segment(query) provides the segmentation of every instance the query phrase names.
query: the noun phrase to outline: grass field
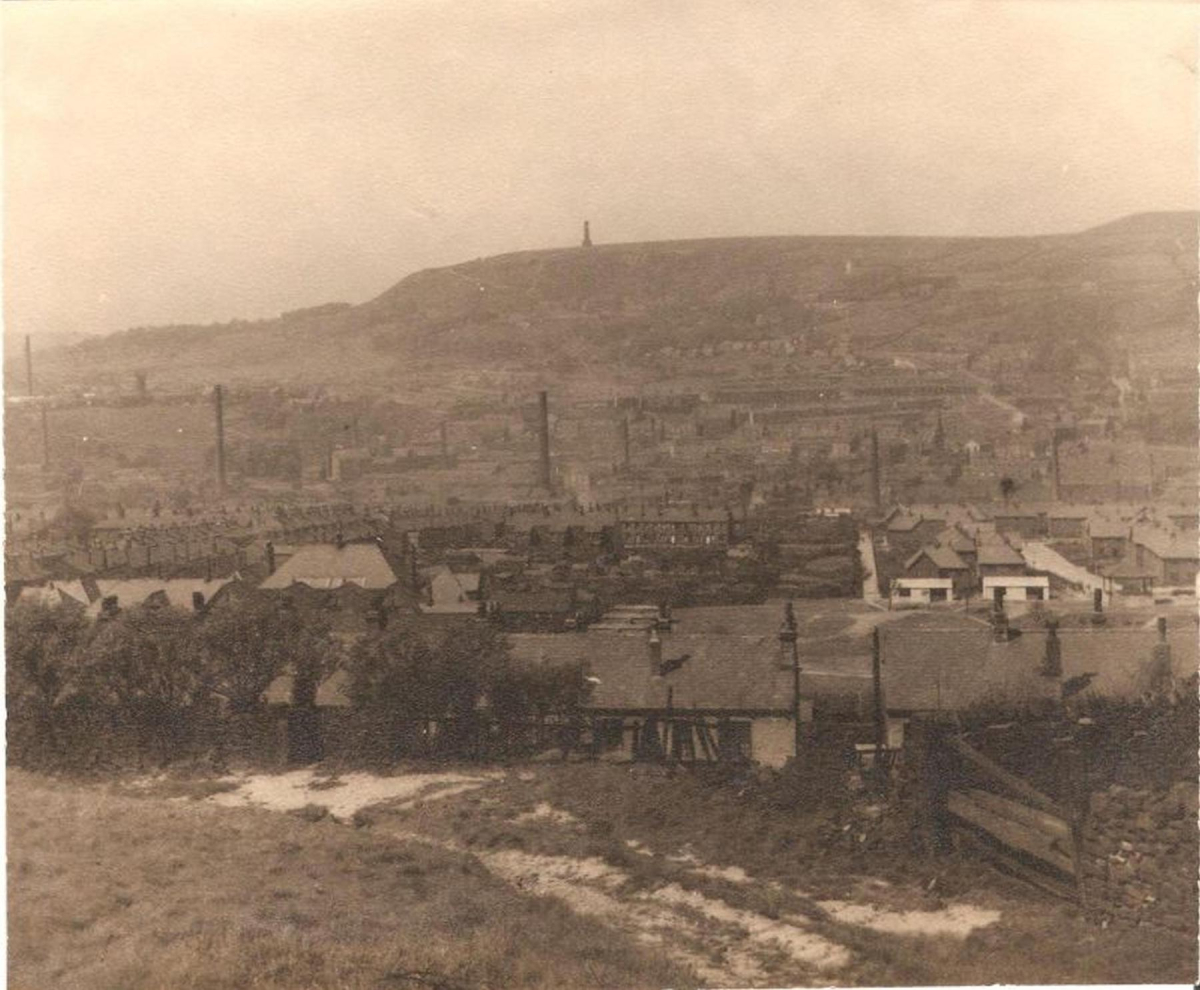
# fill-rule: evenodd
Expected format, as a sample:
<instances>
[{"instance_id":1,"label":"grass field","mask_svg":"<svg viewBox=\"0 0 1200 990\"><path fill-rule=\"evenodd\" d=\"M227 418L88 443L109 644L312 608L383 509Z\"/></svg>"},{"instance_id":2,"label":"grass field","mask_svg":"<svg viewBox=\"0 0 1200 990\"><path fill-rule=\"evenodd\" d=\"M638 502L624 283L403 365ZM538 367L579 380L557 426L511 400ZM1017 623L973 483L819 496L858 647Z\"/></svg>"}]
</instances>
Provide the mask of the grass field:
<instances>
[{"instance_id":1,"label":"grass field","mask_svg":"<svg viewBox=\"0 0 1200 990\"><path fill-rule=\"evenodd\" d=\"M644 947L568 912L555 900L517 893L471 858L337 823L328 818L223 808L188 798L128 797L99 786L74 786L10 772L8 782L9 862L9 985L16 990L149 990L153 988L393 988L686 986L692 979L685 971L656 959Z\"/></svg>"},{"instance_id":2,"label":"grass field","mask_svg":"<svg viewBox=\"0 0 1200 990\"><path fill-rule=\"evenodd\" d=\"M1152 930L1100 930L1067 905L967 862L917 858L902 848L849 850L819 840L828 809L775 805L755 785L622 765L536 763L481 772L479 768L410 768L391 777L295 771L288 775L71 783L9 773L9 985L20 988L421 988L910 985L1016 982L1192 982L1196 967L1194 942Z\"/></svg>"}]
</instances>

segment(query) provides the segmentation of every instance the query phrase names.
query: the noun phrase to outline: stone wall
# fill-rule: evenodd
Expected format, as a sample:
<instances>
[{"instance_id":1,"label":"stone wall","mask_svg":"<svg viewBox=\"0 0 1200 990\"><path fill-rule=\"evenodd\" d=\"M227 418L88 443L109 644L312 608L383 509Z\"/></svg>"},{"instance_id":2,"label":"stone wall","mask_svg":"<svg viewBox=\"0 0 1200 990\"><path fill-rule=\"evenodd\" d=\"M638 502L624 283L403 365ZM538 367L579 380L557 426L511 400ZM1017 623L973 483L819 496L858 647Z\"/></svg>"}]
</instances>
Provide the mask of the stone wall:
<instances>
[{"instance_id":1,"label":"stone wall","mask_svg":"<svg viewBox=\"0 0 1200 990\"><path fill-rule=\"evenodd\" d=\"M1195 782L1182 781L1167 789L1145 790L1116 785L1092 794L1083 843L1084 893L1087 911L1099 921L1126 926L1154 926L1196 937L1198 848L1197 810L1198 790Z\"/></svg>"}]
</instances>

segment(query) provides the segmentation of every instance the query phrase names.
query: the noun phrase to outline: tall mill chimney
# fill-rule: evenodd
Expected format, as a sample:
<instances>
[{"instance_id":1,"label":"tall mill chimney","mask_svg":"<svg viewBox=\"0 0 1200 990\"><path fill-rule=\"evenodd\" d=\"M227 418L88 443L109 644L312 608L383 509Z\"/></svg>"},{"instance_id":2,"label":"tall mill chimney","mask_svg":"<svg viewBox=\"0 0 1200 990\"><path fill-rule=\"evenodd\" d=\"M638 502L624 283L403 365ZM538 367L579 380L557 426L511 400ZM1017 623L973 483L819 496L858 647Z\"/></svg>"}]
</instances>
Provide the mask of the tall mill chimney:
<instances>
[{"instance_id":1,"label":"tall mill chimney","mask_svg":"<svg viewBox=\"0 0 1200 990\"><path fill-rule=\"evenodd\" d=\"M1061 438L1061 431L1055 428L1052 434L1051 444L1052 464L1052 501L1058 502L1061 498L1061 483L1059 449Z\"/></svg>"},{"instance_id":2,"label":"tall mill chimney","mask_svg":"<svg viewBox=\"0 0 1200 990\"><path fill-rule=\"evenodd\" d=\"M27 386L27 395L34 396L33 366L32 361L31 338L29 334L25 335L25 355Z\"/></svg>"},{"instance_id":3,"label":"tall mill chimney","mask_svg":"<svg viewBox=\"0 0 1200 990\"><path fill-rule=\"evenodd\" d=\"M544 390L539 392L539 410L538 414L539 434L539 484L548 491L552 490L551 464L550 457L550 436L548 402L548 393Z\"/></svg>"},{"instance_id":4,"label":"tall mill chimney","mask_svg":"<svg viewBox=\"0 0 1200 990\"><path fill-rule=\"evenodd\" d=\"M582 246L586 248L592 247L592 242L590 234L590 222L585 219L584 224Z\"/></svg>"},{"instance_id":5,"label":"tall mill chimney","mask_svg":"<svg viewBox=\"0 0 1200 990\"><path fill-rule=\"evenodd\" d=\"M879 444L877 431L872 429L871 436L870 463L870 479L872 506L876 513L880 512L882 505Z\"/></svg>"},{"instance_id":6,"label":"tall mill chimney","mask_svg":"<svg viewBox=\"0 0 1200 990\"><path fill-rule=\"evenodd\" d=\"M629 472L631 465L631 449L629 419L626 415L621 422L621 436L623 447L623 465L625 470Z\"/></svg>"},{"instance_id":7,"label":"tall mill chimney","mask_svg":"<svg viewBox=\"0 0 1200 990\"><path fill-rule=\"evenodd\" d=\"M221 494L226 492L226 483L225 446L223 415L223 390L221 385L215 385L214 390L215 424L216 432L216 460L218 487Z\"/></svg>"}]
</instances>

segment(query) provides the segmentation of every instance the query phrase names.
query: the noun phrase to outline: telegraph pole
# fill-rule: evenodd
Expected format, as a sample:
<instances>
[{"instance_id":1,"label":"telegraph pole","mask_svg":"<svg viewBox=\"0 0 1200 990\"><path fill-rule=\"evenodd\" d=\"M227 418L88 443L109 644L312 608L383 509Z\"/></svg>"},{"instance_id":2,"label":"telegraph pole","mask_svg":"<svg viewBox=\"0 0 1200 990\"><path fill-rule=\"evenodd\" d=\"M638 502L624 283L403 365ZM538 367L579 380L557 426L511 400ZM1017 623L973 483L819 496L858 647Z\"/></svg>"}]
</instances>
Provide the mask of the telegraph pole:
<instances>
[{"instance_id":1,"label":"telegraph pole","mask_svg":"<svg viewBox=\"0 0 1200 990\"><path fill-rule=\"evenodd\" d=\"M793 686L792 711L794 726L794 755L798 762L802 743L801 718L800 675L801 671L798 652L798 636L793 604L789 599L785 611L785 617L780 629L779 638L782 652L786 653L790 649L791 666L793 677Z\"/></svg>"}]
</instances>

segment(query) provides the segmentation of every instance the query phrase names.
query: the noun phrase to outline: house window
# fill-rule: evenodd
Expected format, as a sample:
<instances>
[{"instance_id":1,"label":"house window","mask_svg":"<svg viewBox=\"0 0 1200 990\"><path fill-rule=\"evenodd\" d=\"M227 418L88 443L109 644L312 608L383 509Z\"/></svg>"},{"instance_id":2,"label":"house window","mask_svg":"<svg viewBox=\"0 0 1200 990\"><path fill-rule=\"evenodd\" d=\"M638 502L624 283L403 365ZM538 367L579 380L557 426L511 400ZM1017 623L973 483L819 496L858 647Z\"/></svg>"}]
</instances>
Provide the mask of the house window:
<instances>
[{"instance_id":1,"label":"house window","mask_svg":"<svg viewBox=\"0 0 1200 990\"><path fill-rule=\"evenodd\" d=\"M930 588L930 602L943 602L947 600L947 589L943 588Z\"/></svg>"},{"instance_id":2,"label":"house window","mask_svg":"<svg viewBox=\"0 0 1200 990\"><path fill-rule=\"evenodd\" d=\"M752 755L751 738L751 723L747 721L722 720L719 724L717 730L717 741L720 760L725 761L749 761Z\"/></svg>"},{"instance_id":3,"label":"house window","mask_svg":"<svg viewBox=\"0 0 1200 990\"><path fill-rule=\"evenodd\" d=\"M906 587L902 587L897 589L897 593L898 597L905 598L911 597L911 589Z\"/></svg>"},{"instance_id":4,"label":"house window","mask_svg":"<svg viewBox=\"0 0 1200 990\"><path fill-rule=\"evenodd\" d=\"M1028 590L1028 597L1032 600L1044 600L1044 589L1041 587L1030 587Z\"/></svg>"}]
</instances>

